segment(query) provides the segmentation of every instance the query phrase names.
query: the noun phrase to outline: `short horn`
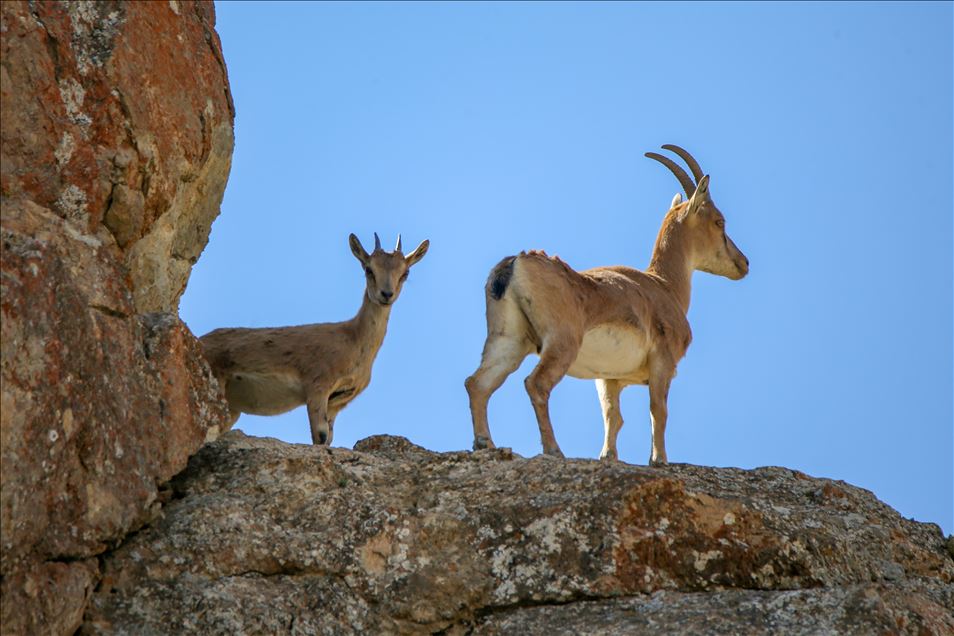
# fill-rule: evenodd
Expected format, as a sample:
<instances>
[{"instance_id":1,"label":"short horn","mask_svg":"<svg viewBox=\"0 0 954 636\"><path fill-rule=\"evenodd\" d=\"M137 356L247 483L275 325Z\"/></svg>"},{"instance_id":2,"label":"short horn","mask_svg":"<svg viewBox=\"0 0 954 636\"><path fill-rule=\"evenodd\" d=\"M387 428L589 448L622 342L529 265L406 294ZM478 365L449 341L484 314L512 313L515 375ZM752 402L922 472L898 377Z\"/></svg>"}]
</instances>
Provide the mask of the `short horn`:
<instances>
[{"instance_id":1,"label":"short horn","mask_svg":"<svg viewBox=\"0 0 954 636\"><path fill-rule=\"evenodd\" d=\"M697 162L688 151L676 145L671 144L667 144L662 146L663 149L669 150L680 156L686 163L690 169L694 177L696 184L704 175L704 173Z\"/></svg>"},{"instance_id":2,"label":"short horn","mask_svg":"<svg viewBox=\"0 0 954 636\"><path fill-rule=\"evenodd\" d=\"M687 173L677 164L669 158L653 152L648 152L644 155L661 163L671 170L683 187L687 197L687 200L691 198L695 190L695 185Z\"/></svg>"},{"instance_id":3,"label":"short horn","mask_svg":"<svg viewBox=\"0 0 954 636\"><path fill-rule=\"evenodd\" d=\"M402 250L401 235L399 234L397 239L397 243L395 249L396 252L401 252Z\"/></svg>"},{"instance_id":4,"label":"short horn","mask_svg":"<svg viewBox=\"0 0 954 636\"><path fill-rule=\"evenodd\" d=\"M374 233L375 243L375 250L381 250L381 245L380 240L376 232Z\"/></svg>"}]
</instances>

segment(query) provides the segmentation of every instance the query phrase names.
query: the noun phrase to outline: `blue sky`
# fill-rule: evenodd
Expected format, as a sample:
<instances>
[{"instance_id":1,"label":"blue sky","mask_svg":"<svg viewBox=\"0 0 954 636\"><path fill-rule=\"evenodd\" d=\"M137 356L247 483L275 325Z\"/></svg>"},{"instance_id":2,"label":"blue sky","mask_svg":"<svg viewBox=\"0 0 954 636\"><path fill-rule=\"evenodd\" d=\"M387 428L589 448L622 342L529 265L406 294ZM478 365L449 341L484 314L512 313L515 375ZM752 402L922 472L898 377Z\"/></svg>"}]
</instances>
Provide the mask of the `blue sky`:
<instances>
[{"instance_id":1,"label":"blue sky","mask_svg":"<svg viewBox=\"0 0 954 636\"><path fill-rule=\"evenodd\" d=\"M577 269L614 264L646 267L661 219L679 186L671 173L642 154L670 142L689 148L711 176L711 194L727 218L728 233L751 260L751 274L739 283L696 272L689 317L695 337L671 390L667 445L670 461L719 466L780 465L866 487L903 514L954 531L952 276L954 162L952 158L952 3L528 4L217 3L217 18L236 106L234 162L221 213L180 305L182 316L197 335L222 326L274 326L348 319L359 307L365 278L346 241L352 231L370 248L375 230L389 247L400 231L408 249L428 237L431 250L415 268L394 310L370 387L337 417L334 445L347 447L370 434L395 433L433 450L469 449L473 438L464 380L477 367L485 334L483 286L489 269L504 256L535 247L559 255ZM602 421L593 382L566 378L552 393L551 410L557 439L567 456L596 458L602 444ZM541 451L538 429L522 381L536 362L531 356L490 401L490 423L495 442L528 457ZM620 458L644 464L651 448L647 389L630 387L623 394ZM302 409L274 418L242 417L236 428L293 442L310 442L306 413Z\"/></svg>"}]
</instances>

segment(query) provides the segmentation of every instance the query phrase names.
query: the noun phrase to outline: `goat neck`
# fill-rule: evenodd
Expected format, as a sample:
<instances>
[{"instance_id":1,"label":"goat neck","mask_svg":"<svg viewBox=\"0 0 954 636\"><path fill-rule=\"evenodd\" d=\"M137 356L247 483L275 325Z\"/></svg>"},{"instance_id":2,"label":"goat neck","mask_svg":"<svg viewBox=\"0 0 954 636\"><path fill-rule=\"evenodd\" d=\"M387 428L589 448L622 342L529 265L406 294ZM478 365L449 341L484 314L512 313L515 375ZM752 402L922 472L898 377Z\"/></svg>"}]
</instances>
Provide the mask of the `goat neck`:
<instances>
[{"instance_id":1,"label":"goat neck","mask_svg":"<svg viewBox=\"0 0 954 636\"><path fill-rule=\"evenodd\" d=\"M392 305L384 305L370 299L366 291L363 295L362 303L357 315L352 320L356 334L359 336L359 341L367 343L372 351L376 353L382 345L386 332Z\"/></svg>"},{"instance_id":2,"label":"goat neck","mask_svg":"<svg viewBox=\"0 0 954 636\"><path fill-rule=\"evenodd\" d=\"M665 285L669 287L684 313L687 313L690 305L691 287L691 280L693 269L690 231L681 212L688 203L684 203L671 209L665 218L656 240L647 272L661 279Z\"/></svg>"}]
</instances>

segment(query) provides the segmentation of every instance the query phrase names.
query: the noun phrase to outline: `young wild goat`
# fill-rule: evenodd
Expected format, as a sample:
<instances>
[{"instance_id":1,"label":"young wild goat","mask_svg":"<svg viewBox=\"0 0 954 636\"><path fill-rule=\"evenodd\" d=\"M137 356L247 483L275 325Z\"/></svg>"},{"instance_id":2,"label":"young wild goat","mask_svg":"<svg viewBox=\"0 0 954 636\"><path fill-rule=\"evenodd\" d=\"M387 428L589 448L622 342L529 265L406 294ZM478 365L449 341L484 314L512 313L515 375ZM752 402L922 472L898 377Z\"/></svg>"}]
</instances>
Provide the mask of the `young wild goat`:
<instances>
[{"instance_id":1,"label":"young wild goat","mask_svg":"<svg viewBox=\"0 0 954 636\"><path fill-rule=\"evenodd\" d=\"M365 269L366 288L358 314L348 321L273 328L228 328L215 330L199 339L213 371L223 388L230 408L231 427L242 413L261 415L278 415L306 403L313 443L331 445L335 416L369 385L373 362L383 342L392 305L397 299L410 268L424 256L430 244L426 239L408 256L403 256L400 235L394 252L383 251L376 233L374 250L369 256L355 235L349 237L351 251Z\"/></svg>"},{"instance_id":2,"label":"young wild goat","mask_svg":"<svg viewBox=\"0 0 954 636\"><path fill-rule=\"evenodd\" d=\"M600 459L617 460L616 438L623 424L619 403L621 389L633 384L649 384L652 431L651 465L667 464L664 439L668 391L677 366L690 344L691 332L687 319L692 271L699 270L737 280L747 275L750 263L725 232L725 219L709 196L709 179L689 153L674 145L664 145L685 160L696 180L696 184L673 160L655 153L645 154L667 166L680 181L688 200L682 203L677 193L663 222L646 272L622 266L597 267L579 273L557 258L536 250L503 259L491 272L486 287L488 333L479 369L466 380L474 429L474 449L493 448L487 420L488 399L529 353L538 353L540 361L524 382L537 417L544 453L562 457L551 426L548 403L551 390L566 375L595 380L603 414L605 437Z\"/></svg>"}]
</instances>

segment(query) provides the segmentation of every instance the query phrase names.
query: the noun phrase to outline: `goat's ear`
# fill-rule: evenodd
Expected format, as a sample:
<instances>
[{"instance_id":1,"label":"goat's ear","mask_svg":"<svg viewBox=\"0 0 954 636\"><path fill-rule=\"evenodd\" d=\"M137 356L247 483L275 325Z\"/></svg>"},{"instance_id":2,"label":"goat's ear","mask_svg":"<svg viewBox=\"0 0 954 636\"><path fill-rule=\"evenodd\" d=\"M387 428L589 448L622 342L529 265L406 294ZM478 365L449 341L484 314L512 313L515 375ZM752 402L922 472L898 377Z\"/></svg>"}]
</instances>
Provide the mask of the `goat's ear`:
<instances>
[{"instance_id":1,"label":"goat's ear","mask_svg":"<svg viewBox=\"0 0 954 636\"><path fill-rule=\"evenodd\" d=\"M352 233L349 236L349 244L352 252L357 259L364 265L368 263L369 256L365 249L364 249L356 235Z\"/></svg>"},{"instance_id":2,"label":"goat's ear","mask_svg":"<svg viewBox=\"0 0 954 636\"><path fill-rule=\"evenodd\" d=\"M681 193L676 193L673 198L670 205L670 209L674 208L675 207L680 204L682 200L682 196Z\"/></svg>"},{"instance_id":3,"label":"goat's ear","mask_svg":"<svg viewBox=\"0 0 954 636\"><path fill-rule=\"evenodd\" d=\"M688 213L693 213L699 210L700 207L710 200L709 193L709 175L704 175L699 181L695 190L689 202L688 209Z\"/></svg>"},{"instance_id":4,"label":"goat's ear","mask_svg":"<svg viewBox=\"0 0 954 636\"><path fill-rule=\"evenodd\" d=\"M406 264L409 267L421 260L428 250L429 246L429 240L424 240L412 253L405 257Z\"/></svg>"}]
</instances>

